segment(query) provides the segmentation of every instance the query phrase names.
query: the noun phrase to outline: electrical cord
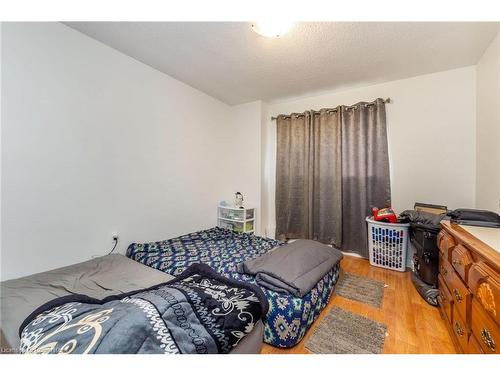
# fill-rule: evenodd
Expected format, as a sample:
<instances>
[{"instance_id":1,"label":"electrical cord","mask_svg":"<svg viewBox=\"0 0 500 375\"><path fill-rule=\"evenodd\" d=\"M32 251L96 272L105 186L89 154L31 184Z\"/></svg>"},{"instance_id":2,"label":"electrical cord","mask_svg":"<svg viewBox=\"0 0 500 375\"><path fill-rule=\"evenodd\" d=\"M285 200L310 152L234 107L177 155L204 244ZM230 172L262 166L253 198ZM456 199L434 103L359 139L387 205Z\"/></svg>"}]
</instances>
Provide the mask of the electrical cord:
<instances>
[{"instance_id":1,"label":"electrical cord","mask_svg":"<svg viewBox=\"0 0 500 375\"><path fill-rule=\"evenodd\" d=\"M112 254L115 249L116 249L118 242L119 241L118 236L114 236L113 238L114 244L112 248L106 255L108 255ZM102 255L93 255L92 254L91 259L99 258L97 257L102 257Z\"/></svg>"},{"instance_id":2,"label":"electrical cord","mask_svg":"<svg viewBox=\"0 0 500 375\"><path fill-rule=\"evenodd\" d=\"M116 248L118 243L118 238L116 237L113 238L114 242L114 245L110 252L106 255L110 255Z\"/></svg>"}]
</instances>

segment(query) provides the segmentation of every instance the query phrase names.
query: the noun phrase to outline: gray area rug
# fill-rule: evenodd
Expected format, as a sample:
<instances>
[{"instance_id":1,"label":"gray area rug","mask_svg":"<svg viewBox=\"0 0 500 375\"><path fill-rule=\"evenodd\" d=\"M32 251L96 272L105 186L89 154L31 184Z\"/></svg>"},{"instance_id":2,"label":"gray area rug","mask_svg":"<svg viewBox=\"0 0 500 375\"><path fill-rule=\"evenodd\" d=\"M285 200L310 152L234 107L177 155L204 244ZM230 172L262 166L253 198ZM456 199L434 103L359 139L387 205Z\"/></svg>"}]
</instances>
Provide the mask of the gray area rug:
<instances>
[{"instance_id":1,"label":"gray area rug","mask_svg":"<svg viewBox=\"0 0 500 375\"><path fill-rule=\"evenodd\" d=\"M343 278L338 283L335 289L336 294L345 298L346 298L364 303L380 308L382 304L384 289L384 283L382 282L367 278L358 276L345 272Z\"/></svg>"},{"instance_id":2,"label":"gray area rug","mask_svg":"<svg viewBox=\"0 0 500 375\"><path fill-rule=\"evenodd\" d=\"M306 343L305 347L312 352L318 354L378 354L382 352L387 328L382 324L361 316L342 309L338 307L333 307L326 317L321 321L316 330Z\"/></svg>"}]
</instances>

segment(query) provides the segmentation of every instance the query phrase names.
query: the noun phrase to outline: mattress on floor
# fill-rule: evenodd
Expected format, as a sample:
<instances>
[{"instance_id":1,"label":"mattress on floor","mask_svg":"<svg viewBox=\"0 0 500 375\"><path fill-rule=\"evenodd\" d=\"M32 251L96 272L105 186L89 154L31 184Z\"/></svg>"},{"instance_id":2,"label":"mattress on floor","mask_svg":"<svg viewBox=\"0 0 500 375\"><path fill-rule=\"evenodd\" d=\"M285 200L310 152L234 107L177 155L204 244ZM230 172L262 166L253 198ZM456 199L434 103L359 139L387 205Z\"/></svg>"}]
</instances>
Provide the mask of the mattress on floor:
<instances>
[{"instance_id":1,"label":"mattress on floor","mask_svg":"<svg viewBox=\"0 0 500 375\"><path fill-rule=\"evenodd\" d=\"M190 264L204 262L220 273L228 277L256 284L254 276L236 273L236 265L246 260L255 258L275 248L284 244L284 242L245 233L238 233L223 228L215 227L163 241L139 244L135 243L130 245L126 256L143 264L173 275L181 274ZM269 301L269 310L264 322L264 341L274 346L287 348L296 345L303 337L329 300L339 276L340 262L324 276L308 294L301 298L294 297L289 294L279 293L262 288Z\"/></svg>"},{"instance_id":2,"label":"mattress on floor","mask_svg":"<svg viewBox=\"0 0 500 375\"><path fill-rule=\"evenodd\" d=\"M1 336L0 345L3 353L17 353L19 346L19 339L18 330L25 318L37 308L50 300L70 294L83 294L98 299L102 299L108 296L139 290L171 280L173 276L135 262L120 254L112 254L58 269L0 283L0 332ZM261 353L263 324L259 322L250 334L245 337L231 353Z\"/></svg>"}]
</instances>

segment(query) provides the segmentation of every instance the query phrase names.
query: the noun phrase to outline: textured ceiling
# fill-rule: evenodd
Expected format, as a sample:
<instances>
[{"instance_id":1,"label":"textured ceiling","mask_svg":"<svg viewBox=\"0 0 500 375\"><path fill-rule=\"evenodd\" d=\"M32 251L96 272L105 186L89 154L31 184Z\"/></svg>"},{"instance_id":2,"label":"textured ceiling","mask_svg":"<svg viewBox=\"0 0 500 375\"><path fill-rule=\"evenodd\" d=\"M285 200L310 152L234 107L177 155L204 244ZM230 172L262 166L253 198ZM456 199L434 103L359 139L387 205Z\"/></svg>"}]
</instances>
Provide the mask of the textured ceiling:
<instances>
[{"instance_id":1,"label":"textured ceiling","mask_svg":"<svg viewBox=\"0 0 500 375\"><path fill-rule=\"evenodd\" d=\"M478 60L499 29L497 23L360 23L321 22L315 23L298 23L289 33L278 39L265 38L251 31L250 23L236 22L71 22L66 24L138 60L229 104L238 104L261 99L268 101L286 97L299 96L330 89L336 89L393 80L476 64Z\"/></svg>"}]
</instances>

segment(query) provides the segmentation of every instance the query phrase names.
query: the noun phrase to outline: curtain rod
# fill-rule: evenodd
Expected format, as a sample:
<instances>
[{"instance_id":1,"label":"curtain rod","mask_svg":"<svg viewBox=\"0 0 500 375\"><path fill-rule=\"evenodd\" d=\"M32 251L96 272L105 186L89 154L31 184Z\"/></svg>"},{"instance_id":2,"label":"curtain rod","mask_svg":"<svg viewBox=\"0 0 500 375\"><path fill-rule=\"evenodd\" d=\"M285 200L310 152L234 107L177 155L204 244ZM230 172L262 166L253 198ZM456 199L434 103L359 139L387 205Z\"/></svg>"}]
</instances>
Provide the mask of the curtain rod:
<instances>
[{"instance_id":1,"label":"curtain rod","mask_svg":"<svg viewBox=\"0 0 500 375\"><path fill-rule=\"evenodd\" d=\"M290 115L279 115L276 117L271 117L271 120L275 120L279 117L278 116L290 117ZM391 103L391 98L389 97L385 99L384 98L384 103ZM354 106L347 106L348 110L350 108L353 108L357 105L352 105ZM374 104L374 100L373 102L367 103L367 105L372 105ZM337 110L335 109L331 109L327 111L329 112ZM313 110L314 113L319 113L319 111L315 111Z\"/></svg>"}]
</instances>

